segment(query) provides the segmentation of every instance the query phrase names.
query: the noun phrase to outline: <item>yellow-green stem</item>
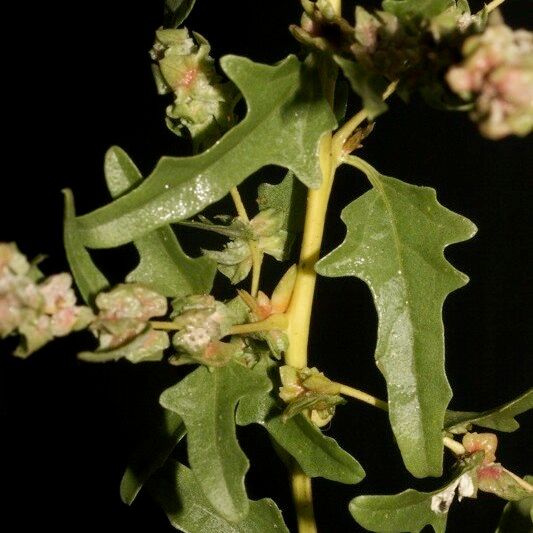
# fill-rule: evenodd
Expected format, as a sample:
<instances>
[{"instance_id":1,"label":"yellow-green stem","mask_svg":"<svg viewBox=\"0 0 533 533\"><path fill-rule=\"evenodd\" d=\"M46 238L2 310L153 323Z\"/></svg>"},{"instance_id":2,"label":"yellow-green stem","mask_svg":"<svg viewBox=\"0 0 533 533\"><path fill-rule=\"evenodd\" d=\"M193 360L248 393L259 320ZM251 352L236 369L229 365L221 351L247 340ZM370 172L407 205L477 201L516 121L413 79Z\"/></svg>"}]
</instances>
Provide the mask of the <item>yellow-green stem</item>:
<instances>
[{"instance_id":1,"label":"yellow-green stem","mask_svg":"<svg viewBox=\"0 0 533 533\"><path fill-rule=\"evenodd\" d=\"M163 321L150 321L150 324L153 329L160 330L176 331L184 328L182 328L182 327L173 322Z\"/></svg>"},{"instance_id":2,"label":"yellow-green stem","mask_svg":"<svg viewBox=\"0 0 533 533\"><path fill-rule=\"evenodd\" d=\"M312 308L317 275L314 268L319 258L328 203L337 164L331 149L332 145L332 133L328 132L321 139L319 156L322 179L320 189L310 189L307 198L307 206L297 275L287 314L289 321L287 332L289 341L285 359L286 364L299 368L307 366L307 352ZM304 474L298 466L294 465L290 472L292 493L297 517L299 533L316 533L316 526L314 517L311 479ZM320 66L320 75L325 96L333 109L333 98L336 79L329 69L331 65L324 63ZM342 15L342 0L330 0L330 4L336 14Z\"/></svg>"},{"instance_id":3,"label":"yellow-green stem","mask_svg":"<svg viewBox=\"0 0 533 533\"><path fill-rule=\"evenodd\" d=\"M230 191L231 196L233 201L238 215L245 223L249 222L249 218L246 210L237 187L233 187Z\"/></svg>"},{"instance_id":4,"label":"yellow-green stem","mask_svg":"<svg viewBox=\"0 0 533 533\"><path fill-rule=\"evenodd\" d=\"M343 395L348 396L388 412L388 404L384 401L377 398L367 393L351 387L342 384L338 384L340 387L340 393Z\"/></svg>"},{"instance_id":5,"label":"yellow-green stem","mask_svg":"<svg viewBox=\"0 0 533 533\"><path fill-rule=\"evenodd\" d=\"M255 322L235 325L230 328L229 335L239 335L263 331L280 330L284 330L287 328L288 320L286 314L273 314L267 318L267 319ZM153 329L159 330L176 331L184 328L172 321L150 321L150 324Z\"/></svg>"},{"instance_id":6,"label":"yellow-green stem","mask_svg":"<svg viewBox=\"0 0 533 533\"><path fill-rule=\"evenodd\" d=\"M337 159L341 157L343 147L348 138L353 134L357 127L365 121L368 117L368 112L364 107L363 109L350 118L342 127L338 129L333 137L332 146L332 154ZM391 82L382 95L384 101L395 92L399 80L396 80Z\"/></svg>"},{"instance_id":7,"label":"yellow-green stem","mask_svg":"<svg viewBox=\"0 0 533 533\"><path fill-rule=\"evenodd\" d=\"M297 517L298 533L316 533L317 531L314 516L312 501L312 494L311 479L305 475L297 463L294 462L291 467L290 476L292 494Z\"/></svg>"},{"instance_id":8,"label":"yellow-green stem","mask_svg":"<svg viewBox=\"0 0 533 533\"><path fill-rule=\"evenodd\" d=\"M486 7L487 12L489 13L497 8L506 1L504 0L493 0L487 4Z\"/></svg>"},{"instance_id":9,"label":"yellow-green stem","mask_svg":"<svg viewBox=\"0 0 533 533\"><path fill-rule=\"evenodd\" d=\"M290 304L287 313L289 317L288 335L289 339L289 346L285 358L286 363L291 366L301 368L307 366L307 353L311 316L316 278L315 265L319 258L327 208L332 186L334 173L336 166L333 162L331 152L331 134L327 134L323 138L320 145L320 161L323 180L319 189L310 189L308 195L303 237L298 268L298 272Z\"/></svg>"},{"instance_id":10,"label":"yellow-green stem","mask_svg":"<svg viewBox=\"0 0 533 533\"><path fill-rule=\"evenodd\" d=\"M260 277L262 264L264 256L263 252L259 249L256 242L250 240L249 244L251 249L252 255L252 275L251 290L250 292L253 297L256 297L258 292L259 288Z\"/></svg>"},{"instance_id":11,"label":"yellow-green stem","mask_svg":"<svg viewBox=\"0 0 533 533\"><path fill-rule=\"evenodd\" d=\"M264 255L258 247L256 241L250 240L249 245L251 250L252 260L252 270L251 295L255 297L258 293L259 287L261 269ZM250 220L243 202L237 187L233 187L230 191L231 196L235 206L238 215L242 220L243 222L248 223Z\"/></svg>"},{"instance_id":12,"label":"yellow-green stem","mask_svg":"<svg viewBox=\"0 0 533 533\"><path fill-rule=\"evenodd\" d=\"M443 444L449 449L456 455L458 456L462 456L466 454L466 450L463 445L459 442L456 441L449 437L443 437Z\"/></svg>"},{"instance_id":13,"label":"yellow-green stem","mask_svg":"<svg viewBox=\"0 0 533 533\"><path fill-rule=\"evenodd\" d=\"M288 322L287 316L284 314L273 314L264 320L245 324L235 325L230 328L229 335L239 335L263 331L280 330L286 329Z\"/></svg>"}]
</instances>

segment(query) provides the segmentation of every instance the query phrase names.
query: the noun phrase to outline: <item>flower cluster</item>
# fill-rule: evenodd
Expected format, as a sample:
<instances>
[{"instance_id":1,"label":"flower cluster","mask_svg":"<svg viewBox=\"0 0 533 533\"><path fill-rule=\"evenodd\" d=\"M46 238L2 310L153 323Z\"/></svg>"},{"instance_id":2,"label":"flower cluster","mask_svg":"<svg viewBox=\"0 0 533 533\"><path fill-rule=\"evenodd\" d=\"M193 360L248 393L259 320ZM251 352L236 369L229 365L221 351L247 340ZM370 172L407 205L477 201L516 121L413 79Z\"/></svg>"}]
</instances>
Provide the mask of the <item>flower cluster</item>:
<instances>
[{"instance_id":1,"label":"flower cluster","mask_svg":"<svg viewBox=\"0 0 533 533\"><path fill-rule=\"evenodd\" d=\"M213 367L223 366L239 354L243 349L242 342L235 340L224 342L220 340L229 334L231 326L235 323L235 318L229 307L218 301L211 295L191 295L176 300L172 303L173 307L172 319L175 326L180 329L172 338L172 345L178 349L179 354L178 358L173 358L172 362L179 364L193 362L204 364Z\"/></svg>"},{"instance_id":2,"label":"flower cluster","mask_svg":"<svg viewBox=\"0 0 533 533\"><path fill-rule=\"evenodd\" d=\"M221 251L211 250L204 250L204 254L216 261L220 272L229 278L234 285L247 277L252 267L252 253L251 242L254 242L258 250L262 253L268 254L279 260L283 259L287 238L287 232L283 227L282 213L271 208L259 212L249 223L243 223L240 219L236 219L240 224L241 229L237 231L236 236L229 241ZM204 228L218 231L213 226Z\"/></svg>"},{"instance_id":3,"label":"flower cluster","mask_svg":"<svg viewBox=\"0 0 533 533\"><path fill-rule=\"evenodd\" d=\"M411 12L407 6L404 10L395 2L384 2L383 9L371 13L360 6L355 7L355 26L351 26L345 19L335 14L327 0L310 1L303 0L304 12L301 26L291 26L292 34L304 44L332 55L343 71L354 89L363 99L366 107L370 98L379 103L383 90L389 82L398 81L397 92L406 99L413 90L420 91L430 102L435 103L443 99L442 74L450 63L465 37L482 29L486 18L483 12L472 16L467 5L463 3L454 4L438 14L429 9ZM387 108L382 104L379 113Z\"/></svg>"},{"instance_id":4,"label":"flower cluster","mask_svg":"<svg viewBox=\"0 0 533 533\"><path fill-rule=\"evenodd\" d=\"M464 456L460 458L459 465L475 464L475 467L470 469L441 491L433 496L431 502L431 509L436 513L440 514L447 513L457 491L459 502L464 497L476 498L479 490L492 493L506 500L519 500L531 495L530 488L527 483L521 483L521 480L509 472L500 464L495 462L498 441L496 435L492 433L471 433L467 432L464 436L462 442L465 452Z\"/></svg>"},{"instance_id":5,"label":"flower cluster","mask_svg":"<svg viewBox=\"0 0 533 533\"><path fill-rule=\"evenodd\" d=\"M479 490L492 493L506 500L519 500L532 494L519 483L515 476L511 474L500 464L495 462L498 442L496 435L491 433L474 433L466 433L462 442L465 449L468 454L473 454L480 451L484 453L482 464L476 469L476 486Z\"/></svg>"},{"instance_id":6,"label":"flower cluster","mask_svg":"<svg viewBox=\"0 0 533 533\"><path fill-rule=\"evenodd\" d=\"M492 13L489 20L486 8L472 15L466 2L455 2L439 13L434 11L430 4L426 7L415 3L384 1L382 9L371 13L358 6L355 15L356 22L354 28L344 19L335 14L327 0L310 1L303 0L305 13L300 27L294 25L291 29L296 38L306 45L331 54L341 68L372 117L384 111L387 107L381 100L381 95L388 82L397 81L397 92L405 99L416 90L432 105L440 108L466 110L472 109L470 117L479 124L481 134L492 139L499 139L511 134L523 136L533 130L533 33L523 30L514 31L503 23L498 12ZM461 52L465 60L459 65L455 64Z\"/></svg>"},{"instance_id":7,"label":"flower cluster","mask_svg":"<svg viewBox=\"0 0 533 533\"><path fill-rule=\"evenodd\" d=\"M340 395L340 385L330 380L315 368L305 368L299 369L285 365L280 368L280 376L282 385L279 390L279 397L288 404L283 416L287 419L301 412L307 412L310 418L317 426L322 427L331 421L335 411L335 406L345 402Z\"/></svg>"},{"instance_id":8,"label":"flower cluster","mask_svg":"<svg viewBox=\"0 0 533 533\"><path fill-rule=\"evenodd\" d=\"M188 130L197 149L207 148L235 123L233 108L238 98L237 89L229 82L222 82L215 70L213 59L209 56L210 46L199 34L193 34L198 44L193 41L186 29L162 29L156 32L156 41L151 52L152 59L156 62L153 68L159 94L173 93L174 102L167 107L167 126L180 136L183 128Z\"/></svg>"},{"instance_id":9,"label":"flower cluster","mask_svg":"<svg viewBox=\"0 0 533 533\"><path fill-rule=\"evenodd\" d=\"M2 338L19 332L23 339L14 354L20 357L26 357L43 346L55 337L62 337L72 332L85 328L93 320L93 314L88 307L76 305L76 297L72 288L72 277L66 273L53 275L45 279L36 267L31 265L13 243L0 243L0 334Z\"/></svg>"},{"instance_id":10,"label":"flower cluster","mask_svg":"<svg viewBox=\"0 0 533 533\"><path fill-rule=\"evenodd\" d=\"M80 358L87 361L100 362L125 358L133 362L161 359L163 350L169 346L168 333L153 330L148 322L151 318L165 315L167 311L167 303L166 298L158 293L139 284L132 283L118 284L111 291L99 293L95 300L95 305L100 310L89 328L99 341L99 348L94 352L83 352L79 354Z\"/></svg>"},{"instance_id":11,"label":"flower cluster","mask_svg":"<svg viewBox=\"0 0 533 533\"><path fill-rule=\"evenodd\" d=\"M464 99L473 102L472 119L479 124L480 131L488 138L497 139L513 134L521 136L527 135L533 128L533 33L523 30L514 31L497 19L482 34L469 37L465 42L462 48L464 60L460 65L451 67L445 77L451 89Z\"/></svg>"}]
</instances>

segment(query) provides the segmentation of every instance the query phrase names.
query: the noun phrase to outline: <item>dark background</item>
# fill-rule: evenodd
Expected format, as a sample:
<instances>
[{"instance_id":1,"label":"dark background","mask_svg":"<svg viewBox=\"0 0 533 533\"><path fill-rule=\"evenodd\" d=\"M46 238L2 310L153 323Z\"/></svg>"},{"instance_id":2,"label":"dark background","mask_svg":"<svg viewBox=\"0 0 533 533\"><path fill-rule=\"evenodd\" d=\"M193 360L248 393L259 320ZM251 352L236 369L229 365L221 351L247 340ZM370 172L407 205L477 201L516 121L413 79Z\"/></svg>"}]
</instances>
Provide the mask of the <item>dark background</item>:
<instances>
[{"instance_id":1,"label":"dark background","mask_svg":"<svg viewBox=\"0 0 533 533\"><path fill-rule=\"evenodd\" d=\"M111 144L119 144L147 174L162 154L182 154L183 148L163 124L164 101L155 92L147 51L161 22L162 2L127 2L123 0L96 0L90 3L20 3L3 18L19 34L4 46L4 101L3 200L0 212L1 241L16 241L27 256L49 255L43 269L49 274L67 269L61 239L62 187L73 188L79 213L86 212L108 201L102 170L103 153ZM361 154L384 173L417 184L435 187L443 205L472 219L480 229L476 237L445 252L453 263L472 278L468 286L449 297L445 305L447 368L454 393L452 408L477 411L503 403L531 386L532 368L530 356L528 237L532 139L508 139L497 143L482 139L464 115L439 113L415 101L408 106L393 98L390 112L383 116ZM11 341L0 344L0 475L4 489L0 528L8 533L46 527L84 531L102 528L132 531L171 531L166 519L145 495L130 510L119 501L118 486L131 444L129 429L147 389L154 399L162 378L169 384L181 375L181 370L122 364L94 366L77 362L75 352L92 341L82 336L59 340L24 362L10 357ZM384 397L384 383L373 362L376 320L367 288L358 280L321 279L314 321L316 325L310 360L333 378ZM317 520L323 532L360 531L347 512L346 504L355 494L396 492L411 486L424 487L404 472L384 415L364 405L352 403L339 409L328 434L336 437L366 467L367 479L356 487L316 481ZM210 39L215 58L228 53L247 55L256 61L273 62L298 49L286 27L300 19L297 1L224 3L200 0L187 25ZM284 473L261 431L247 428L241 432L244 447L253 464L248 480L252 497L274 496L291 524L290 503ZM492 532L504 502L485 494L478 500L453 505L449 520L450 532ZM327 252L341 241L345 231L338 217L343 206L368 188L360 173L342 171L336 182L324 247ZM508 468L522 475L531 471L528 436L532 419L522 415L522 432L501 435L499 456ZM116 278L135 258L127 248L97 255ZM504 12L513 26L525 25L530 2L517 0L506 3ZM272 168L253 178L244 189L252 191L262 179L279 180L280 170ZM266 267L278 277L279 268Z\"/></svg>"}]
</instances>

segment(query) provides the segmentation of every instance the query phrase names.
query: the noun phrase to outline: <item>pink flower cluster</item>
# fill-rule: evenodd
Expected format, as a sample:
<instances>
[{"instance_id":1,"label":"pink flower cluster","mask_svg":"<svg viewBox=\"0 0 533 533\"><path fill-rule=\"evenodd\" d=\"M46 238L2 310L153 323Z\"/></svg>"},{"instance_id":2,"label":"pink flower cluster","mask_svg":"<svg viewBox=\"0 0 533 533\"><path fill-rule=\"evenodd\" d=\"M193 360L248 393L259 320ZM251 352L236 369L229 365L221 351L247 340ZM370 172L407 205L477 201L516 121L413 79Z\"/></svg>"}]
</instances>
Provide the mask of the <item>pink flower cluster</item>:
<instances>
[{"instance_id":1,"label":"pink flower cluster","mask_svg":"<svg viewBox=\"0 0 533 533\"><path fill-rule=\"evenodd\" d=\"M54 338L65 336L73 331L85 328L95 318L88 307L76 305L76 297L72 288L72 277L66 273L53 275L41 281L42 275L36 267L30 264L14 243L0 243L0 336L3 338L9 335L18 333L24 338L14 354L24 358Z\"/></svg>"}]
</instances>

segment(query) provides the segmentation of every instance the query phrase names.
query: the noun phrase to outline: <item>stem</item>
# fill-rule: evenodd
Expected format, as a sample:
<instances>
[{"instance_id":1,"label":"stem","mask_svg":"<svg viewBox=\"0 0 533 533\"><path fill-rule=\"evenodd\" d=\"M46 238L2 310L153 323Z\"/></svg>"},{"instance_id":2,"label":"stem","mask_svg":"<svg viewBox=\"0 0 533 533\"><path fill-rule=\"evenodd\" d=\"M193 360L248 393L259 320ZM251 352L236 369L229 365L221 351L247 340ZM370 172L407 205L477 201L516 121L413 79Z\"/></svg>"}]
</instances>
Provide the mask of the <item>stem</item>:
<instances>
[{"instance_id":1,"label":"stem","mask_svg":"<svg viewBox=\"0 0 533 533\"><path fill-rule=\"evenodd\" d=\"M250 221L244 205L237 187L233 187L230 191L231 196L235 206L238 215L246 224Z\"/></svg>"},{"instance_id":2,"label":"stem","mask_svg":"<svg viewBox=\"0 0 533 533\"><path fill-rule=\"evenodd\" d=\"M292 494L296 513L299 533L316 533L317 530L315 522L312 501L312 492L311 479L305 475L297 463L295 461L292 466L290 475Z\"/></svg>"},{"instance_id":3,"label":"stem","mask_svg":"<svg viewBox=\"0 0 533 533\"><path fill-rule=\"evenodd\" d=\"M492 12L494 10L499 7L499 6L505 2L505 0L493 0L490 2L485 6L488 13Z\"/></svg>"},{"instance_id":4,"label":"stem","mask_svg":"<svg viewBox=\"0 0 533 533\"><path fill-rule=\"evenodd\" d=\"M449 437L443 437L443 444L449 449L456 455L458 456L462 456L466 454L466 450L462 444L456 441Z\"/></svg>"},{"instance_id":5,"label":"stem","mask_svg":"<svg viewBox=\"0 0 533 533\"><path fill-rule=\"evenodd\" d=\"M151 321L149 322L153 329L158 330L163 330L176 331L184 328L182 328L182 327L173 322L163 321Z\"/></svg>"},{"instance_id":6,"label":"stem","mask_svg":"<svg viewBox=\"0 0 533 533\"><path fill-rule=\"evenodd\" d=\"M235 325L230 328L229 335L235 335L251 333L263 331L280 330L286 329L288 322L287 316L284 314L273 314L264 320L245 324Z\"/></svg>"},{"instance_id":7,"label":"stem","mask_svg":"<svg viewBox=\"0 0 533 533\"><path fill-rule=\"evenodd\" d=\"M308 193L304 230L297 275L293 293L287 313L289 317L289 325L288 329L289 345L285 358L287 364L297 368L304 368L307 364L307 351L311 316L316 278L315 265L319 258L323 234L328 201L330 196L336 165L332 162L331 146L332 134L327 134L322 139L320 146L320 162L323 180L319 189L310 189Z\"/></svg>"},{"instance_id":8,"label":"stem","mask_svg":"<svg viewBox=\"0 0 533 533\"><path fill-rule=\"evenodd\" d=\"M377 398L367 393L357 389L342 384L338 384L340 387L340 394L342 394L366 403L373 406L385 411L388 411L388 404L384 401Z\"/></svg>"},{"instance_id":9,"label":"stem","mask_svg":"<svg viewBox=\"0 0 533 533\"><path fill-rule=\"evenodd\" d=\"M230 328L228 335L235 335L251 333L263 331L279 330L283 330L287 328L288 320L286 314L273 314L267 318L267 319L255 322L235 325ZM182 326L170 321L149 321L152 328L156 330L162 330L175 331L183 329Z\"/></svg>"},{"instance_id":10,"label":"stem","mask_svg":"<svg viewBox=\"0 0 533 533\"><path fill-rule=\"evenodd\" d=\"M364 108L363 108L346 122L335 134L333 137L332 148L332 152L337 159L341 156L343 147L348 138L351 136L358 126L368 118L368 111ZM398 80L391 82L382 95L382 99L385 101L389 96L393 94L398 84Z\"/></svg>"},{"instance_id":11,"label":"stem","mask_svg":"<svg viewBox=\"0 0 533 533\"><path fill-rule=\"evenodd\" d=\"M319 150L319 160L322 177L320 189L310 189L307 196L307 204L299 263L294 287L289 306L286 313L289 319L287 331L288 339L288 347L285 357L286 364L298 368L307 367L307 355L311 316L316 279L315 265L319 258L325 223L325 219L335 171L337 167L337 159L332 152L332 132L327 132L321 139ZM316 533L316 526L314 517L311 479L304 474L295 463L290 473L292 491L297 519L299 533ZM324 93L333 110L333 97L336 80L336 71L333 75L328 69L332 64L322 63L319 70ZM330 4L336 15L342 15L342 0L330 0Z\"/></svg>"},{"instance_id":12,"label":"stem","mask_svg":"<svg viewBox=\"0 0 533 533\"><path fill-rule=\"evenodd\" d=\"M250 239L249 244L252 256L252 270L251 293L252 296L256 297L259 287L260 275L264 254L257 248L257 243ZM233 187L230 191L238 216L246 223L250 222L247 212L237 187Z\"/></svg>"},{"instance_id":13,"label":"stem","mask_svg":"<svg viewBox=\"0 0 533 533\"><path fill-rule=\"evenodd\" d=\"M263 252L258 248L257 243L253 241L249 241L250 246L252 254L252 275L251 290L250 292L253 297L256 297L258 292L259 288L260 277L262 264L264 256Z\"/></svg>"}]
</instances>

